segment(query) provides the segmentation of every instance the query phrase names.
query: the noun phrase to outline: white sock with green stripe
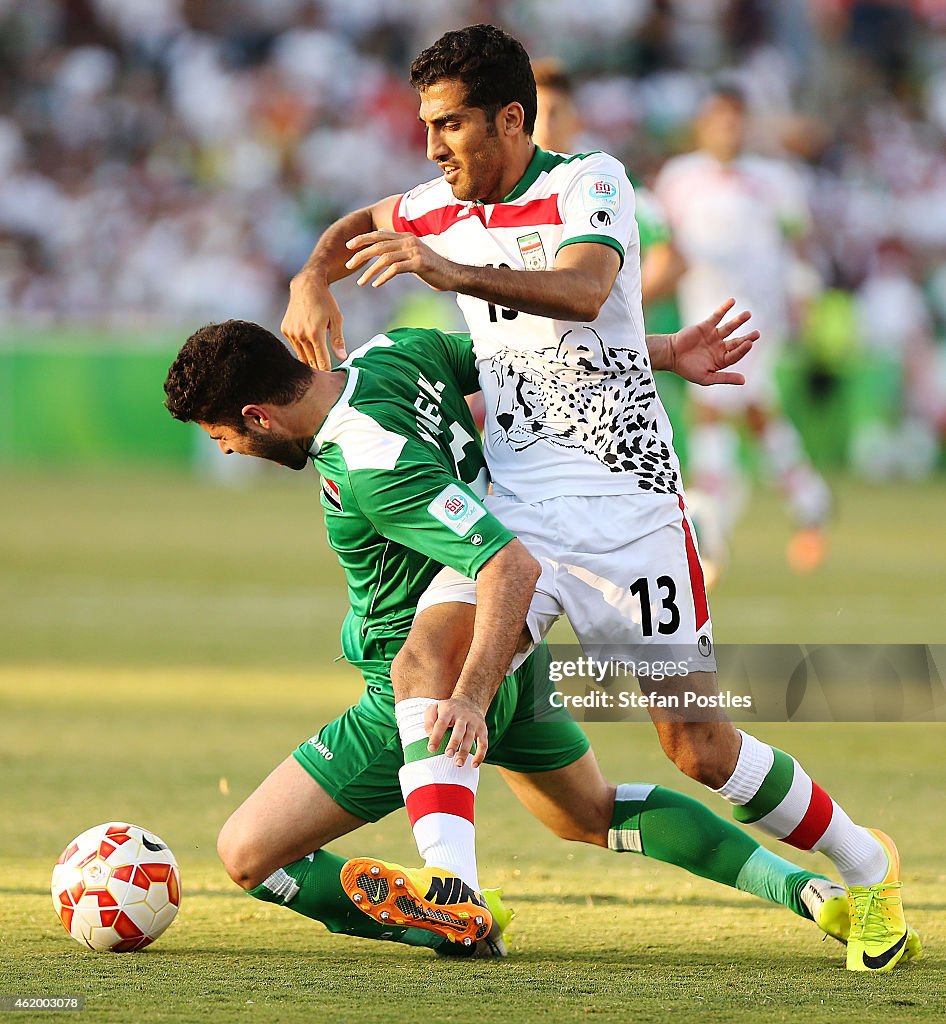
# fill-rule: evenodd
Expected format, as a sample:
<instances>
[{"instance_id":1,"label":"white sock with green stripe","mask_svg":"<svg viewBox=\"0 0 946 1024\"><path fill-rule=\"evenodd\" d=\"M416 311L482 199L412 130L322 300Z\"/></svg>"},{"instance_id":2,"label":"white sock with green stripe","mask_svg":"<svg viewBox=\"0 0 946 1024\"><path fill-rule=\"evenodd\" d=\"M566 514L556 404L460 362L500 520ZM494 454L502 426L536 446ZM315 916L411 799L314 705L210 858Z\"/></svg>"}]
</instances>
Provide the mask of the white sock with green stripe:
<instances>
[{"instance_id":1,"label":"white sock with green stripe","mask_svg":"<svg viewBox=\"0 0 946 1024\"><path fill-rule=\"evenodd\" d=\"M879 883L885 876L888 868L886 852L876 838L865 828L854 823L841 807L809 777L794 758L740 730L742 741L735 769L730 779L716 792L735 806L733 814L737 821L754 826L797 848L825 854L836 866L847 886L865 886Z\"/></svg>"},{"instance_id":2,"label":"white sock with green stripe","mask_svg":"<svg viewBox=\"0 0 946 1024\"><path fill-rule=\"evenodd\" d=\"M399 781L418 850L426 866L445 869L457 875L472 888L479 890L475 850L474 803L480 769L472 767L469 757L463 767L459 767L443 753L449 737L449 731L436 754L428 751L428 736L424 722L426 708L439 702L431 698L409 698L395 703L395 715L404 752L404 765L399 772Z\"/></svg>"}]
</instances>

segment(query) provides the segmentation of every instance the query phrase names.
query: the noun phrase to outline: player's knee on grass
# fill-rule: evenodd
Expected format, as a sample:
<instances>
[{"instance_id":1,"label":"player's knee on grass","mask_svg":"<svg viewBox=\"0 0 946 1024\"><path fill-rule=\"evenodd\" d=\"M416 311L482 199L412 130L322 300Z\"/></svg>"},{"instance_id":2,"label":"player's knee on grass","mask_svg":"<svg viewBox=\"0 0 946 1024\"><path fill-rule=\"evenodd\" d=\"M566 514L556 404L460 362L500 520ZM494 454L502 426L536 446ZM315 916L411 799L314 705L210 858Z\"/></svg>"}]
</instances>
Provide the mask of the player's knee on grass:
<instances>
[{"instance_id":1,"label":"player's knee on grass","mask_svg":"<svg viewBox=\"0 0 946 1024\"><path fill-rule=\"evenodd\" d=\"M217 851L225 869L232 880L244 890L250 890L261 884L275 869L283 865L270 863L262 838L249 833L238 823L232 823L232 818L222 828L217 841Z\"/></svg>"},{"instance_id":2,"label":"player's knee on grass","mask_svg":"<svg viewBox=\"0 0 946 1024\"><path fill-rule=\"evenodd\" d=\"M251 859L246 855L248 851L242 846L225 825L217 837L217 853L229 877L240 887L248 890L259 884L262 879L257 877L258 871L252 871Z\"/></svg>"}]
</instances>

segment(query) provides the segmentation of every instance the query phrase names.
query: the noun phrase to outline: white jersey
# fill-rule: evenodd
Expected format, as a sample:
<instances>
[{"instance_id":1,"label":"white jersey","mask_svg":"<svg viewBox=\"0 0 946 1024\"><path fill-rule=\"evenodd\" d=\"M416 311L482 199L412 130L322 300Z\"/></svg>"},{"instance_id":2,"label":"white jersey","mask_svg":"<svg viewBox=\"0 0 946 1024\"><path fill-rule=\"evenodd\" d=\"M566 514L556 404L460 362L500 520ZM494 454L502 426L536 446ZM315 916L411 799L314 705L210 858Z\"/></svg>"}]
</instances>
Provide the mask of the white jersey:
<instances>
[{"instance_id":1,"label":"white jersey","mask_svg":"<svg viewBox=\"0 0 946 1024\"><path fill-rule=\"evenodd\" d=\"M609 245L620 254L623 267L596 320L584 323L555 320L505 308L462 294L457 300L471 332L486 409L485 453L495 488L530 503L561 495L651 493L671 494L679 490L679 467L672 445L672 430L656 391L647 350L641 306L639 243L633 189L620 162L602 152L568 157L537 149L520 183L502 202L488 205L457 200L443 177L416 187L399 198L393 217L395 230L412 232L439 254L457 263L538 271L551 269L558 250L579 241Z\"/></svg>"},{"instance_id":2,"label":"white jersey","mask_svg":"<svg viewBox=\"0 0 946 1024\"><path fill-rule=\"evenodd\" d=\"M668 160L655 181L655 191L668 216L675 243L689 265L679 284L680 309L685 323L705 318L728 296L736 297L736 309L749 308L753 313L753 324L763 332L764 345L772 345L788 332L787 280L790 254L786 239L788 233L805 231L809 217L801 180L786 162L750 155L740 156L726 165L705 152L694 152Z\"/></svg>"}]
</instances>

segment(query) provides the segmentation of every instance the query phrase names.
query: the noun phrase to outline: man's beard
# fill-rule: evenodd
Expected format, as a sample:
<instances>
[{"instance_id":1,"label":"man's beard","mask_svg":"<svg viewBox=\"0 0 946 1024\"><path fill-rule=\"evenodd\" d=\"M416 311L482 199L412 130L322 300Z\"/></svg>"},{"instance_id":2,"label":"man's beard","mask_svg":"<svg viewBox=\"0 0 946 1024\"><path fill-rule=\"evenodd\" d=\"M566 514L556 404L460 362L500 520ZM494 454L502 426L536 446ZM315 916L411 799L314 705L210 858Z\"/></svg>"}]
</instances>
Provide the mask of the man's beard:
<instances>
[{"instance_id":1,"label":"man's beard","mask_svg":"<svg viewBox=\"0 0 946 1024\"><path fill-rule=\"evenodd\" d=\"M482 151L468 158L461 169L460 180L450 186L455 199L462 202L486 201L490 194L495 188L501 175L501 167L497 169L498 134L494 131L487 134Z\"/></svg>"},{"instance_id":2,"label":"man's beard","mask_svg":"<svg viewBox=\"0 0 946 1024\"><path fill-rule=\"evenodd\" d=\"M295 470L302 470L308 465L309 459L308 454L299 441L275 436L268 434L248 434L245 454L265 459Z\"/></svg>"}]
</instances>

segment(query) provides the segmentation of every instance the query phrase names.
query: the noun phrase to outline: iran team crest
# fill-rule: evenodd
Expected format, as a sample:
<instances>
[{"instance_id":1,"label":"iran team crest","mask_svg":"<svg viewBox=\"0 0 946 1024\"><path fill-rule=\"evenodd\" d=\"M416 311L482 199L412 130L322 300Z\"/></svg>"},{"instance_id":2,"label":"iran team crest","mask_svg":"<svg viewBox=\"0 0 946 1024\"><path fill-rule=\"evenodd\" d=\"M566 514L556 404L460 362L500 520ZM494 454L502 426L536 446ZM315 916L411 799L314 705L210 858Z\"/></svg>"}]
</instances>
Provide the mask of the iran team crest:
<instances>
[{"instance_id":1,"label":"iran team crest","mask_svg":"<svg viewBox=\"0 0 946 1024\"><path fill-rule=\"evenodd\" d=\"M519 248L523 261L526 270L539 271L547 269L547 260L543 244L539 232L532 232L517 239Z\"/></svg>"}]
</instances>

